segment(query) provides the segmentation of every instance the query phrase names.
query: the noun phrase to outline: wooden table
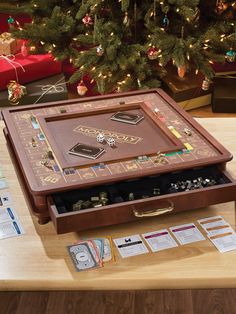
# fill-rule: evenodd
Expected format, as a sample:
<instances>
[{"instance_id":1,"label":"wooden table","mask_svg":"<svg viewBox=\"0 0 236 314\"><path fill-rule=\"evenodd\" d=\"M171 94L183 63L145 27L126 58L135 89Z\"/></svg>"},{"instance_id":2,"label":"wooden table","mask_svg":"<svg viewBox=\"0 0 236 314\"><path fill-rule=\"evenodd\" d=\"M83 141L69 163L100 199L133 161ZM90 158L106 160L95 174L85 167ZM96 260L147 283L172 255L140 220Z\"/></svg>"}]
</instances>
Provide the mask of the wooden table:
<instances>
[{"instance_id":1,"label":"wooden table","mask_svg":"<svg viewBox=\"0 0 236 314\"><path fill-rule=\"evenodd\" d=\"M13 196L15 207L25 231L25 235L19 237L0 240L0 291L15 290L23 291L30 290L94 290L147 289L210 288L228 288L236 287L236 251L220 254L208 240L156 253L151 253L130 258L122 259L116 250L116 263L105 264L105 268L80 273L76 272L65 247L84 237L99 237L110 235L114 238L127 235L148 232L180 224L195 222L199 219L213 215L222 215L235 229L235 214L233 202L224 204L216 205L204 209L185 212L179 214L146 219L139 222L98 229L81 233L72 233L61 235L56 234L51 222L45 225L39 225L35 217L30 214L27 200L24 189L10 158L2 131L4 122L0 121L0 146L1 150L0 163L10 187L9 189ZM209 131L230 151L235 155L236 151L235 133L236 129L236 118L210 118L197 120ZM228 168L232 174L236 175L236 159L228 164Z\"/></svg>"}]
</instances>

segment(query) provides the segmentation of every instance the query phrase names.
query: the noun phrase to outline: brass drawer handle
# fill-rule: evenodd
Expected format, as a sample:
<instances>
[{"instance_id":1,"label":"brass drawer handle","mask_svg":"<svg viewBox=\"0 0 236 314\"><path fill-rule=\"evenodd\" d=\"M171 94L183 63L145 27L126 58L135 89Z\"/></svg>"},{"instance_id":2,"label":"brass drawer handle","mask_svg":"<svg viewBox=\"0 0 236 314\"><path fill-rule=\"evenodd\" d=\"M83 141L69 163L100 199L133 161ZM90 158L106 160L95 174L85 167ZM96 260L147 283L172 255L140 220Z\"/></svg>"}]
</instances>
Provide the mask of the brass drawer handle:
<instances>
[{"instance_id":1,"label":"brass drawer handle","mask_svg":"<svg viewBox=\"0 0 236 314\"><path fill-rule=\"evenodd\" d=\"M174 203L172 201L168 200L168 203L171 205L168 207L157 209L155 209L150 211L140 212L137 209L133 210L133 213L135 217L151 217L161 215L174 210Z\"/></svg>"}]
</instances>

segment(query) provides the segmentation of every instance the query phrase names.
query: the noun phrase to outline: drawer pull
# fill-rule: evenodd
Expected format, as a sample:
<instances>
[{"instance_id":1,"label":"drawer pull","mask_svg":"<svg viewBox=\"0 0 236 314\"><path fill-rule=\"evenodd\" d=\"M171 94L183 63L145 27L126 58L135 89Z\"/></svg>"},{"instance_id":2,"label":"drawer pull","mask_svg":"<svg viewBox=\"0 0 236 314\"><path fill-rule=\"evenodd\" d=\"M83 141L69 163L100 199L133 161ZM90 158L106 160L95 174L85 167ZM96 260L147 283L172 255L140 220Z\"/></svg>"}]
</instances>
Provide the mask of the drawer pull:
<instances>
[{"instance_id":1,"label":"drawer pull","mask_svg":"<svg viewBox=\"0 0 236 314\"><path fill-rule=\"evenodd\" d=\"M168 200L168 202L170 206L169 207L159 208L161 209L156 209L148 211L140 212L137 209L133 210L133 213L135 217L151 217L161 215L166 213L169 212L173 211L174 207L174 203L173 202Z\"/></svg>"}]
</instances>

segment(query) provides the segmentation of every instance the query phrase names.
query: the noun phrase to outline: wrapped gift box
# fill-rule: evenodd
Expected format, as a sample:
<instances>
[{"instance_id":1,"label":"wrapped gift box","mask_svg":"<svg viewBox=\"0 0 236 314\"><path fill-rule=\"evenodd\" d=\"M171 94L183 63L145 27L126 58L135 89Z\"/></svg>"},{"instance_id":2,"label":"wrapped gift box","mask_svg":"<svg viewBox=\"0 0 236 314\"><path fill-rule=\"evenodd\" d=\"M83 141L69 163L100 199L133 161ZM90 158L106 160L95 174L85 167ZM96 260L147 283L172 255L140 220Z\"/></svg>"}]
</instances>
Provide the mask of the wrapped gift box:
<instances>
[{"instance_id":1,"label":"wrapped gift box","mask_svg":"<svg viewBox=\"0 0 236 314\"><path fill-rule=\"evenodd\" d=\"M229 113L236 113L236 87L235 89L236 83L236 75L235 77L231 76L229 77L225 76L225 77L221 76L223 77L215 77L213 81L213 85L212 106L212 111L214 112Z\"/></svg>"},{"instance_id":2,"label":"wrapped gift box","mask_svg":"<svg viewBox=\"0 0 236 314\"><path fill-rule=\"evenodd\" d=\"M2 54L8 55L17 53L18 50L19 52L19 47L18 40L14 38L12 38L10 33L6 32L3 32L5 33L0 34L0 55L4 55Z\"/></svg>"},{"instance_id":3,"label":"wrapped gift box","mask_svg":"<svg viewBox=\"0 0 236 314\"><path fill-rule=\"evenodd\" d=\"M211 104L211 85L209 90L202 90L202 83L205 77L201 73L195 74L195 71L193 70L189 72L182 78L178 77L177 68L169 64L166 68L167 74L162 79L162 87L183 109L188 110L204 106Z\"/></svg>"},{"instance_id":4,"label":"wrapped gift box","mask_svg":"<svg viewBox=\"0 0 236 314\"><path fill-rule=\"evenodd\" d=\"M6 56L0 55L0 90L6 89L8 84L11 80L17 80L18 76L18 83L22 84L30 82L61 73L61 63L55 60L51 54L37 55L31 55L24 57L20 54L16 54L14 60L10 58L11 59L6 59Z\"/></svg>"},{"instance_id":5,"label":"wrapped gift box","mask_svg":"<svg viewBox=\"0 0 236 314\"><path fill-rule=\"evenodd\" d=\"M52 76L47 78L30 83L25 85L26 86L27 94L20 99L19 105L26 105L31 104L48 102L55 101L64 100L68 99L68 93L64 76L62 73L58 75ZM0 94L0 107L7 106L11 105L8 100L8 91L2 91Z\"/></svg>"}]
</instances>

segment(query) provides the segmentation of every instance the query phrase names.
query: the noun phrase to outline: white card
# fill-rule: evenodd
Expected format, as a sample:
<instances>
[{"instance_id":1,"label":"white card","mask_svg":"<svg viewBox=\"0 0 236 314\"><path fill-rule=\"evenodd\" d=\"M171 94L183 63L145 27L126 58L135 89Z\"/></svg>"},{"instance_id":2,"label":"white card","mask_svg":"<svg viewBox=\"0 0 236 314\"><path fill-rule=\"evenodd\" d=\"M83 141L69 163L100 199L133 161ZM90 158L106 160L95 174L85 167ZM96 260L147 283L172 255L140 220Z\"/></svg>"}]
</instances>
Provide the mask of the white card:
<instances>
[{"instance_id":1,"label":"white card","mask_svg":"<svg viewBox=\"0 0 236 314\"><path fill-rule=\"evenodd\" d=\"M210 217L198 220L198 222L205 231L207 231L208 228L212 228L220 226L226 225L226 223L222 216L212 216L214 217Z\"/></svg>"},{"instance_id":2,"label":"white card","mask_svg":"<svg viewBox=\"0 0 236 314\"><path fill-rule=\"evenodd\" d=\"M234 233L234 231L230 225L229 224L225 224L225 225L213 227L207 228L206 231L208 236L212 236L216 235L223 234L230 232L230 233Z\"/></svg>"},{"instance_id":3,"label":"white card","mask_svg":"<svg viewBox=\"0 0 236 314\"><path fill-rule=\"evenodd\" d=\"M150 247L153 253L154 252L160 251L171 248L176 247L178 246L177 242L172 237L167 229L163 229L161 230L160 230L148 233L142 234L142 236L146 241Z\"/></svg>"},{"instance_id":4,"label":"white card","mask_svg":"<svg viewBox=\"0 0 236 314\"><path fill-rule=\"evenodd\" d=\"M10 222L1 223L0 226L0 239L3 239L16 236L22 235L24 232L22 227L19 222L15 221L8 221Z\"/></svg>"},{"instance_id":5,"label":"white card","mask_svg":"<svg viewBox=\"0 0 236 314\"><path fill-rule=\"evenodd\" d=\"M131 235L133 236L129 236L121 238L113 239L114 242L122 258L131 257L129 256L134 256L142 254L147 253L149 252L143 241L140 236L141 235Z\"/></svg>"},{"instance_id":6,"label":"white card","mask_svg":"<svg viewBox=\"0 0 236 314\"><path fill-rule=\"evenodd\" d=\"M227 252L229 251L236 250L236 234L234 233L224 233L226 234L222 234L213 236L208 236L208 237L211 241L221 253Z\"/></svg>"},{"instance_id":7,"label":"white card","mask_svg":"<svg viewBox=\"0 0 236 314\"><path fill-rule=\"evenodd\" d=\"M0 191L1 189L5 189L9 186L8 185L7 181L3 178L1 178L0 181Z\"/></svg>"},{"instance_id":8,"label":"white card","mask_svg":"<svg viewBox=\"0 0 236 314\"><path fill-rule=\"evenodd\" d=\"M8 206L12 204L11 194L8 192L0 192L0 207L3 206Z\"/></svg>"},{"instance_id":9,"label":"white card","mask_svg":"<svg viewBox=\"0 0 236 314\"><path fill-rule=\"evenodd\" d=\"M8 221L12 221L17 219L17 217L13 208L9 206L10 207L0 207L0 223L2 223Z\"/></svg>"},{"instance_id":10,"label":"white card","mask_svg":"<svg viewBox=\"0 0 236 314\"><path fill-rule=\"evenodd\" d=\"M205 238L198 229L193 222L189 224L187 224L171 227L170 229L171 231L175 236L178 241L181 245L187 244L200 241L205 240Z\"/></svg>"}]
</instances>

